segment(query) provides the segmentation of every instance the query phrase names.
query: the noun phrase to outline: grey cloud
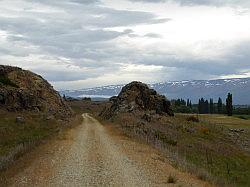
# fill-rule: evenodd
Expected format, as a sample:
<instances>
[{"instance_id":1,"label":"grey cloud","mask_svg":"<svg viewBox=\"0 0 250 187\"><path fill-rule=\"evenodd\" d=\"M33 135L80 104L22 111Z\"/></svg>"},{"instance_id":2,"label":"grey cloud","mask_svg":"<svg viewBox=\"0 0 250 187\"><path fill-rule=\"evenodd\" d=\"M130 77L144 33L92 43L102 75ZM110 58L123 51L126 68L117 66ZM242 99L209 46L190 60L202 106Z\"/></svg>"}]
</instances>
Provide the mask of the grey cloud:
<instances>
[{"instance_id":1,"label":"grey cloud","mask_svg":"<svg viewBox=\"0 0 250 187\"><path fill-rule=\"evenodd\" d=\"M128 1L135 2L143 2L156 3L165 2L168 0L130 0Z\"/></svg>"},{"instance_id":2,"label":"grey cloud","mask_svg":"<svg viewBox=\"0 0 250 187\"><path fill-rule=\"evenodd\" d=\"M148 65L162 66L161 77L168 79L197 79L201 77L207 78L229 74L240 74L241 70L246 69L250 69L249 56L250 45L246 43L237 46L226 56L221 59L198 59L193 57L182 59L174 54L163 54L154 50L137 51L132 47L122 46L117 45L116 40L124 36L144 38L162 38L156 33L148 33L144 35L135 34L132 29L125 29L122 31L110 31L114 27L122 27L129 28L130 26L142 24L155 24L170 21L170 18L160 19L155 15L151 13L138 11L118 10L101 6L101 2L88 0L83 1L79 0L24 0L27 2L32 2L31 7L27 10L21 11L15 14L19 16L8 17L0 16L0 30L5 30L8 34L7 41L9 45L0 46L0 63L8 63L5 61L1 61L1 56L8 55L20 58L17 65L22 65L21 61L30 54L44 55L45 57L49 57L64 67L70 67L62 70L58 69L41 69L31 66L31 69L40 74L50 81L72 81L98 77L104 74L112 74L119 71L122 67L121 63L127 64L130 63ZM177 0L183 5L205 4L212 5L212 1L187 1ZM32 6L39 7L39 5L45 5L51 7L57 11L45 12L39 12ZM68 58L69 64L60 61L61 58ZM76 67L77 71L70 69L71 65ZM46 65L49 67L49 59ZM222 6L224 1L220 1ZM154 56L149 59L149 55ZM47 59L43 59L45 63ZM164 2L159 0L157 2Z\"/></svg>"},{"instance_id":3,"label":"grey cloud","mask_svg":"<svg viewBox=\"0 0 250 187\"><path fill-rule=\"evenodd\" d=\"M163 37L159 34L155 33L146 33L148 34L144 35L144 37L155 38L161 38Z\"/></svg>"},{"instance_id":4,"label":"grey cloud","mask_svg":"<svg viewBox=\"0 0 250 187\"><path fill-rule=\"evenodd\" d=\"M38 12L33 12L31 7L29 11L25 11L18 17L0 17L0 30L4 30L9 33L8 40L13 43L18 41L20 42L27 42L40 48L44 52L48 54L58 55L73 59L84 58L100 59L101 57L110 56L110 51L108 46L112 40L118 37L133 34L132 30L127 29L122 32L111 31L104 29L113 27L143 24L154 24L168 21L171 19L158 19L154 14L146 12L121 10L117 10L100 6L99 5L98 1L63 0L59 2L55 0L38 0L34 1L26 0L28 2L36 2L45 5L62 8L64 11L48 13ZM81 6L76 5L73 3L80 3ZM34 6L37 7L36 3Z\"/></svg>"},{"instance_id":5,"label":"grey cloud","mask_svg":"<svg viewBox=\"0 0 250 187\"><path fill-rule=\"evenodd\" d=\"M250 4L249 0L130 0L128 1L135 2L139 2L156 3L171 2L175 2L181 4L179 5L188 6L202 5L215 6L248 6L249 8Z\"/></svg>"},{"instance_id":6,"label":"grey cloud","mask_svg":"<svg viewBox=\"0 0 250 187\"><path fill-rule=\"evenodd\" d=\"M138 64L151 65L156 65L165 67L166 73L168 68L175 68L174 74L170 75L172 79L184 79L184 77L195 77L201 80L203 76L209 78L213 77L217 77L225 75L236 74L240 74L244 70L250 69L250 64L249 62L250 56L249 52L250 48L250 42L245 42L233 47L229 53L221 58L217 59L204 59L192 57L186 58L184 59L174 55L175 54L155 54L154 57L148 58L150 57L145 57L141 60L137 62Z\"/></svg>"},{"instance_id":7,"label":"grey cloud","mask_svg":"<svg viewBox=\"0 0 250 187\"><path fill-rule=\"evenodd\" d=\"M0 55L6 55L7 53L7 55L11 54L11 51L5 48L1 47L0 48Z\"/></svg>"},{"instance_id":8,"label":"grey cloud","mask_svg":"<svg viewBox=\"0 0 250 187\"><path fill-rule=\"evenodd\" d=\"M186 5L190 6L195 5L206 5L219 6L236 5L237 5L241 6L250 5L249 1L247 0L177 0L177 2L178 2L182 5Z\"/></svg>"},{"instance_id":9,"label":"grey cloud","mask_svg":"<svg viewBox=\"0 0 250 187\"><path fill-rule=\"evenodd\" d=\"M97 58L99 56L103 56L103 52L108 51L108 47L105 43L110 41L118 37L129 34L133 32L132 30L125 30L122 32L111 31L100 29L102 28L92 29L82 28L80 24L76 23L73 21L60 21L54 20L43 23L35 19L25 17L13 18L5 18L1 17L0 20L0 29L8 31L11 35L7 38L11 42L22 41L27 42L39 47L46 52L63 56L71 58L82 58L88 56L93 58ZM97 47L102 48L102 51L96 49ZM106 55L110 56L110 52Z\"/></svg>"},{"instance_id":10,"label":"grey cloud","mask_svg":"<svg viewBox=\"0 0 250 187\"><path fill-rule=\"evenodd\" d=\"M32 2L37 2L49 5L58 5L56 6L60 5L72 3L83 4L83 5L90 4L100 3L100 1L98 0L62 0L58 1L50 0L26 0L26 1L30 2L34 3Z\"/></svg>"}]
</instances>

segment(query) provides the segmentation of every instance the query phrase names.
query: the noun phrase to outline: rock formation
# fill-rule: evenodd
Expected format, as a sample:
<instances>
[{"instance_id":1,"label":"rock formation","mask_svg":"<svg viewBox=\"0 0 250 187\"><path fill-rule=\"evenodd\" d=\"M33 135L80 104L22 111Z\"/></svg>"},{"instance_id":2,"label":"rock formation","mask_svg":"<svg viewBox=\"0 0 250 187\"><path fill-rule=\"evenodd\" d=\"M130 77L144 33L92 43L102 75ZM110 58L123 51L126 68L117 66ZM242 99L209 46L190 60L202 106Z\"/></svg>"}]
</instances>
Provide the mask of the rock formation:
<instances>
[{"instance_id":1,"label":"rock formation","mask_svg":"<svg viewBox=\"0 0 250 187\"><path fill-rule=\"evenodd\" d=\"M165 96L161 95L160 95L154 90L149 88L147 85L140 82L133 82L123 87L121 92L120 93L117 97L112 97L110 101L112 102L111 106L107 107L106 108L100 115L105 118L109 119L119 113L126 112L134 112L138 111L151 112L162 115L166 114L172 116L174 115L171 109L170 104L171 106L170 101L167 100Z\"/></svg>"},{"instance_id":2,"label":"rock formation","mask_svg":"<svg viewBox=\"0 0 250 187\"><path fill-rule=\"evenodd\" d=\"M23 70L20 68L0 65L0 109L11 111L35 111L45 113L49 115L53 115L56 117L68 117L72 115L72 111L68 105L64 103L64 102L60 95L53 88L49 83L40 76L29 71Z\"/></svg>"}]
</instances>

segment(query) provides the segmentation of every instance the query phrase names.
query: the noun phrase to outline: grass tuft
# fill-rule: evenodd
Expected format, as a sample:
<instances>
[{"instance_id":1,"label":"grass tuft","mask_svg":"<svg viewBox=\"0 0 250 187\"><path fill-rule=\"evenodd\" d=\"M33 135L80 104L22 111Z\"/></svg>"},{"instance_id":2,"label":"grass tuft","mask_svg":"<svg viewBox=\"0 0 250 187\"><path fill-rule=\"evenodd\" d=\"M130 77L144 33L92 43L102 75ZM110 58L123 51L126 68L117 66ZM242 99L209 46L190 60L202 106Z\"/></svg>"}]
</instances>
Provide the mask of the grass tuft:
<instances>
[{"instance_id":1,"label":"grass tuft","mask_svg":"<svg viewBox=\"0 0 250 187\"><path fill-rule=\"evenodd\" d=\"M193 122L197 122L198 124L199 120L198 117L194 116L189 116L188 118L187 116L187 121Z\"/></svg>"},{"instance_id":2,"label":"grass tuft","mask_svg":"<svg viewBox=\"0 0 250 187\"><path fill-rule=\"evenodd\" d=\"M177 178L175 176L171 175L169 175L167 181L167 183L176 183L177 182Z\"/></svg>"}]
</instances>

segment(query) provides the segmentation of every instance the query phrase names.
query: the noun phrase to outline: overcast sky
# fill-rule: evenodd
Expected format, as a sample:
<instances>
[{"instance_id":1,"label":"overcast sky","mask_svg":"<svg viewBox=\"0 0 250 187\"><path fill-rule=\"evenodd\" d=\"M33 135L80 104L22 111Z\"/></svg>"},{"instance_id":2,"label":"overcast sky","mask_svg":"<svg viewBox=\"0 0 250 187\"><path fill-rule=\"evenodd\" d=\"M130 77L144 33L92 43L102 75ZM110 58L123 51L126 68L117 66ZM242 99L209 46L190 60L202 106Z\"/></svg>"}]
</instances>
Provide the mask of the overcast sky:
<instances>
[{"instance_id":1,"label":"overcast sky","mask_svg":"<svg viewBox=\"0 0 250 187\"><path fill-rule=\"evenodd\" d=\"M138 80L149 83L173 80L208 79L239 77L250 77L250 0L244 0L59 0L0 0L0 64L12 65L33 71L43 76L58 89L75 89L105 85L127 83L134 80Z\"/></svg>"}]
</instances>

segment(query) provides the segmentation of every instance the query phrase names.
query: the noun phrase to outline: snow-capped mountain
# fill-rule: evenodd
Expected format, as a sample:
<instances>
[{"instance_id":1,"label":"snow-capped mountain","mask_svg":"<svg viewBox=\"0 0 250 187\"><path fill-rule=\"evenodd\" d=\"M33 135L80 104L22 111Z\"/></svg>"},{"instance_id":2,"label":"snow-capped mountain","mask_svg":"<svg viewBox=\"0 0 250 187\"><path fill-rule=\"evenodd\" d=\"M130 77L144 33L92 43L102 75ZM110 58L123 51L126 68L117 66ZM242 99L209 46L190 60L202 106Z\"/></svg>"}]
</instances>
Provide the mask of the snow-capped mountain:
<instances>
[{"instance_id":1,"label":"snow-capped mountain","mask_svg":"<svg viewBox=\"0 0 250 187\"><path fill-rule=\"evenodd\" d=\"M207 80L203 80L181 81L175 81L158 83L149 85L151 87L161 94L166 95L168 99L177 99L175 98L191 99L193 103L197 103L199 98L203 97L207 99L213 98L216 102L219 97L225 100L227 93L229 92L233 94L234 104L244 105L245 104L250 104L250 78L239 78L235 79L229 79ZM59 93L72 97L81 97L104 98L108 98L115 95L118 95L124 85L112 85L108 86L77 90L70 90L62 91Z\"/></svg>"}]
</instances>

